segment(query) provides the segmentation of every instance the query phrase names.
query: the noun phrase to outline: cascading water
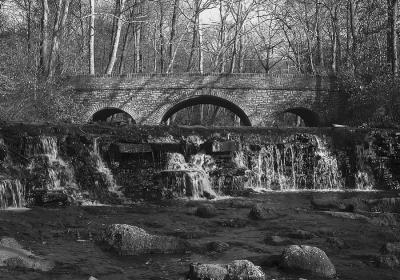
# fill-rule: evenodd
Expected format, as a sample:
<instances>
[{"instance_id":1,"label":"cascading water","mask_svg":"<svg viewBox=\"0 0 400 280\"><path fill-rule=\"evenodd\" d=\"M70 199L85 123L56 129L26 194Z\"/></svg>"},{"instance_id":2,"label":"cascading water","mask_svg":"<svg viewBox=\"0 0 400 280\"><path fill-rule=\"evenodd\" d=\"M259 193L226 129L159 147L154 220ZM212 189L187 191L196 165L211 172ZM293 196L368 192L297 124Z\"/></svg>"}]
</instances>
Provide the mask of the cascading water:
<instances>
[{"instance_id":1,"label":"cascading water","mask_svg":"<svg viewBox=\"0 0 400 280\"><path fill-rule=\"evenodd\" d=\"M371 171L369 165L366 164L369 159L372 158L376 157L373 153L373 152L370 148L366 149L363 146L357 145L356 148L357 167L357 171L354 175L355 179L355 186L357 190L362 191L372 191L375 183L374 182L373 176L371 175Z\"/></svg>"},{"instance_id":2,"label":"cascading water","mask_svg":"<svg viewBox=\"0 0 400 280\"><path fill-rule=\"evenodd\" d=\"M210 198L214 198L217 196L213 189L207 172L211 171L215 166L210 156L203 154L199 154L193 155L188 164L185 160L184 155L177 153L167 154L167 159L166 170L162 171L162 175L167 178L167 189L169 184L173 185L172 188L176 189L178 196L187 196L193 199Z\"/></svg>"},{"instance_id":3,"label":"cascading water","mask_svg":"<svg viewBox=\"0 0 400 280\"><path fill-rule=\"evenodd\" d=\"M314 137L317 143L315 155L317 160L316 164L314 166L314 172L313 176L314 184L314 189L321 190L339 190L343 188L343 180L340 172L338 167L338 163L336 158L328 149L326 144L318 137Z\"/></svg>"},{"instance_id":4,"label":"cascading water","mask_svg":"<svg viewBox=\"0 0 400 280\"><path fill-rule=\"evenodd\" d=\"M74 171L72 167L60 157L58 151L57 138L50 136L41 136L37 138L27 138L24 149L24 153L32 158L32 160L28 168L33 174L38 172L43 173L44 169L44 180L42 180L42 188L48 191L74 191L78 189L78 187L75 181Z\"/></svg>"},{"instance_id":5,"label":"cascading water","mask_svg":"<svg viewBox=\"0 0 400 280\"><path fill-rule=\"evenodd\" d=\"M268 144L262 147L260 151L251 157L251 167L248 175L250 179L245 187L259 190L275 190L286 191L309 190L339 190L343 188L342 178L338 166L337 160L329 151L325 143L316 136L311 142L316 144L305 144L294 141L278 144ZM245 162L243 159L239 160L237 158L233 161L241 163Z\"/></svg>"},{"instance_id":6,"label":"cascading water","mask_svg":"<svg viewBox=\"0 0 400 280\"><path fill-rule=\"evenodd\" d=\"M25 201L24 196L25 198L24 188L19 180L4 179L0 179L0 209L15 208L20 208L25 206Z\"/></svg>"},{"instance_id":7,"label":"cascading water","mask_svg":"<svg viewBox=\"0 0 400 280\"><path fill-rule=\"evenodd\" d=\"M103 174L107 185L108 191L118 194L120 196L122 196L122 193L117 189L121 188L117 185L111 170L107 167L102 158L100 152L98 142L99 138L94 138L93 141L93 150L91 154L92 156L95 160L96 164L96 168L100 174Z\"/></svg>"}]
</instances>

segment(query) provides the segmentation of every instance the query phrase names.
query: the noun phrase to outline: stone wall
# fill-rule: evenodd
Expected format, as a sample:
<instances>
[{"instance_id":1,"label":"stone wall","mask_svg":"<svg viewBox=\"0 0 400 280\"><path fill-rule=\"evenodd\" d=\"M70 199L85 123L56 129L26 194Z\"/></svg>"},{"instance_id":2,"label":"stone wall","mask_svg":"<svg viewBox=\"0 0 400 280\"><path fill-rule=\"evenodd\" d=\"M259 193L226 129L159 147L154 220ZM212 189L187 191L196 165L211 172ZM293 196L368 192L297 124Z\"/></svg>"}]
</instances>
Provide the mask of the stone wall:
<instances>
[{"instance_id":1,"label":"stone wall","mask_svg":"<svg viewBox=\"0 0 400 280\"><path fill-rule=\"evenodd\" d=\"M189 106L192 99L201 96L203 102L223 106L247 117L252 126L273 126L277 115L291 109L300 108L306 113L310 111L318 115L321 125L327 125L331 123L340 122L340 108L343 100L340 94L336 89L332 78L306 75L283 75L279 76L254 74L211 75L197 75L187 74L165 75L135 74L122 76L82 76L70 77L67 83L73 86L76 92L75 100L87 107L87 112L82 118L82 122L87 122L97 112L106 108L118 108L130 114L137 124L157 125L162 122L166 115L170 114L183 102ZM207 100L210 96L215 98Z\"/></svg>"}]
</instances>

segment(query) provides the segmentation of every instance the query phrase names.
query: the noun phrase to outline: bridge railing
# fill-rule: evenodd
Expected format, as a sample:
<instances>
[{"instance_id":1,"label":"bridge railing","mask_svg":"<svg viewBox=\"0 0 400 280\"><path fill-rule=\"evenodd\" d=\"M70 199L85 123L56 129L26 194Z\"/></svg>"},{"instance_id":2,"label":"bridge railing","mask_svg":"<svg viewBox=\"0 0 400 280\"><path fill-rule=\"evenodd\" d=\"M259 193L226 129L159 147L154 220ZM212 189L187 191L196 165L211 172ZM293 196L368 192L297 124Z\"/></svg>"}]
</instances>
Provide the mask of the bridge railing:
<instances>
[{"instance_id":1,"label":"bridge railing","mask_svg":"<svg viewBox=\"0 0 400 280\"><path fill-rule=\"evenodd\" d=\"M68 77L83 77L106 78L114 78L118 77L120 78L149 77L206 77L210 76L215 77L241 77L264 78L299 78L303 78L308 77L312 78L319 77L328 77L328 74L314 74L292 73L200 73L193 72L189 73L143 73L109 74L98 74L90 75L85 73L73 75L68 75Z\"/></svg>"}]
</instances>

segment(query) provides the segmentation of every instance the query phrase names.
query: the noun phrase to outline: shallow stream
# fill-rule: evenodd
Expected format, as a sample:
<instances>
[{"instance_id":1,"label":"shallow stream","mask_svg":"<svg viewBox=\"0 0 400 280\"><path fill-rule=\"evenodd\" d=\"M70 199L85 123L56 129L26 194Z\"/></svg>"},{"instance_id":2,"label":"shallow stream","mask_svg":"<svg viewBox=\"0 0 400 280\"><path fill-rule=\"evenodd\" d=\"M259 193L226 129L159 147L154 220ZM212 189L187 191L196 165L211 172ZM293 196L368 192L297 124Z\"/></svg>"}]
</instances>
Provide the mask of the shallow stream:
<instances>
[{"instance_id":1,"label":"shallow stream","mask_svg":"<svg viewBox=\"0 0 400 280\"><path fill-rule=\"evenodd\" d=\"M216 263L224 263L239 259L247 259L262 267L268 279L318 279L307 275L287 273L275 266L268 264L268 258L281 253L284 247L269 245L264 242L265 237L274 235L285 236L292 231L300 229L311 232L316 236L307 240L291 239L294 244L299 244L316 246L325 251L337 269L339 279L399 279L400 271L376 267L374 257L386 242L400 241L400 230L398 226L390 226L379 225L363 220L334 217L326 213L314 209L310 203L313 198L327 198L332 199L361 198L398 197L398 192L331 192L323 193L309 192L291 193L272 192L264 194L253 194L249 197L209 201L172 200L158 203L137 203L127 207L104 206L53 208L36 208L26 211L0 211L0 235L13 237L21 242L23 246L37 254L56 261L56 268L50 272L36 272L28 270L12 270L0 268L0 279L87 279L91 276L104 280L133 279L157 279L184 280L191 262ZM143 228L150 233L178 236L199 247L211 241L221 241L229 244L229 249L222 253L213 252L209 250L193 250L177 255L144 255L137 257L121 257L114 253L102 250L95 241L105 224L119 223L135 225ZM271 213L270 217L264 220L253 220L248 217L251 206L261 202ZM217 209L217 215L213 218L201 218L194 215L197 205L211 202ZM333 236L345 241L346 248L340 248L327 242L327 238Z\"/></svg>"}]
</instances>

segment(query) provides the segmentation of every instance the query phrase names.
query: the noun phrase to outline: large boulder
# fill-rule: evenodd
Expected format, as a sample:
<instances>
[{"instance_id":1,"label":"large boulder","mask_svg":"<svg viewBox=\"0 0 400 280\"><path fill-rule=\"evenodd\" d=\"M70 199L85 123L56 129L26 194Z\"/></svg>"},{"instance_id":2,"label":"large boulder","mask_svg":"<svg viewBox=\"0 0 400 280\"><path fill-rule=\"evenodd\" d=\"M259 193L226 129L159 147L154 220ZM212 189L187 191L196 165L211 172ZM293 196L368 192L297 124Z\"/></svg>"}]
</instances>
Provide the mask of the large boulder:
<instances>
[{"instance_id":1,"label":"large boulder","mask_svg":"<svg viewBox=\"0 0 400 280\"><path fill-rule=\"evenodd\" d=\"M188 247L187 243L180 239L173 237L153 235L148 233L143 229L135 226L124 224L115 224L107 226L101 235L100 242L105 246L114 250L121 255L136 255L152 253L173 253L184 252Z\"/></svg>"},{"instance_id":2,"label":"large boulder","mask_svg":"<svg viewBox=\"0 0 400 280\"><path fill-rule=\"evenodd\" d=\"M309 246L301 245L293 245L288 247L282 252L281 259L281 267L285 269L296 271L302 271L310 273L318 276L330 278L334 277L336 274L336 270L334 266L330 260L325 253L325 252L318 248Z\"/></svg>"},{"instance_id":3,"label":"large boulder","mask_svg":"<svg viewBox=\"0 0 400 280\"><path fill-rule=\"evenodd\" d=\"M211 218L216 216L217 215L217 211L215 207L213 205L207 204L205 205L199 206L196 210L195 215L202 218Z\"/></svg>"},{"instance_id":4,"label":"large boulder","mask_svg":"<svg viewBox=\"0 0 400 280\"><path fill-rule=\"evenodd\" d=\"M254 220L275 219L279 217L279 216L273 209L264 207L263 205L258 203L252 206L249 213L249 218L253 219Z\"/></svg>"},{"instance_id":5,"label":"large boulder","mask_svg":"<svg viewBox=\"0 0 400 280\"><path fill-rule=\"evenodd\" d=\"M187 278L190 280L265 280L265 276L264 272L259 268L261 267L256 266L251 262L247 260L236 260L231 263L227 264L201 264L195 263L190 265L190 270Z\"/></svg>"},{"instance_id":6,"label":"large boulder","mask_svg":"<svg viewBox=\"0 0 400 280\"><path fill-rule=\"evenodd\" d=\"M31 252L23 249L23 248L15 239L6 237L0 240L0 266L5 266L11 268L21 268L37 270L44 271L51 271L54 267L54 262L45 259L41 257L35 255Z\"/></svg>"}]
</instances>

